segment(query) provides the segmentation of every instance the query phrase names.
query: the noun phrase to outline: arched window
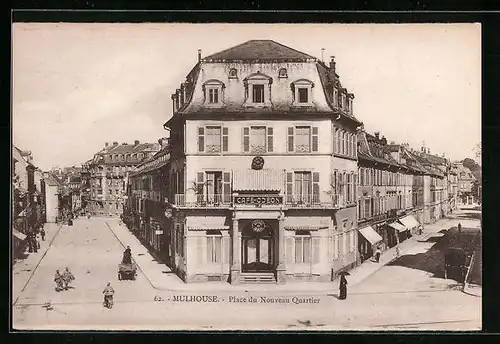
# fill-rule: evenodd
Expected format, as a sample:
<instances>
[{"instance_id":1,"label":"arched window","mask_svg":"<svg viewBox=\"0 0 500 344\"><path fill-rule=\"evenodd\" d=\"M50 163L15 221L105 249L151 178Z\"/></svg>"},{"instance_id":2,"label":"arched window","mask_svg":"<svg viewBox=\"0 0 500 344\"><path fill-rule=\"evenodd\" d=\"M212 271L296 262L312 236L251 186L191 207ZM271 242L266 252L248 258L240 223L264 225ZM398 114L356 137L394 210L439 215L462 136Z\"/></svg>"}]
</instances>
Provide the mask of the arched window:
<instances>
[{"instance_id":1,"label":"arched window","mask_svg":"<svg viewBox=\"0 0 500 344\"><path fill-rule=\"evenodd\" d=\"M237 70L235 68L231 68L229 72L229 78L232 79L236 79L238 77L237 72Z\"/></svg>"},{"instance_id":2,"label":"arched window","mask_svg":"<svg viewBox=\"0 0 500 344\"><path fill-rule=\"evenodd\" d=\"M287 74L287 70L285 68L281 68L278 73L279 78L287 78L288 76Z\"/></svg>"}]
</instances>

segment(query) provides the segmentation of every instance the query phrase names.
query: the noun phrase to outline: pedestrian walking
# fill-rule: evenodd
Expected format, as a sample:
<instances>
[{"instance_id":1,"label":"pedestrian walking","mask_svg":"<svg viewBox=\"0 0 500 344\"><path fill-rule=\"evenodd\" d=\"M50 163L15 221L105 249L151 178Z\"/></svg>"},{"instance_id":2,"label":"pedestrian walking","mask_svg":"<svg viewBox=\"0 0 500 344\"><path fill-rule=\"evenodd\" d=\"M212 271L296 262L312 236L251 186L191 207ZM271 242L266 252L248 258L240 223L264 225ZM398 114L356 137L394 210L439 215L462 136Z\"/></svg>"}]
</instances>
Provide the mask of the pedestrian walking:
<instances>
[{"instance_id":1,"label":"pedestrian walking","mask_svg":"<svg viewBox=\"0 0 500 344\"><path fill-rule=\"evenodd\" d=\"M375 260L378 264L379 263L381 254L381 250L379 246L377 246L375 254Z\"/></svg>"},{"instance_id":2,"label":"pedestrian walking","mask_svg":"<svg viewBox=\"0 0 500 344\"><path fill-rule=\"evenodd\" d=\"M71 273L68 267L67 266L65 270L63 273L62 278L64 285L64 290L66 290L69 288L69 284L75 279L74 275Z\"/></svg>"},{"instance_id":3,"label":"pedestrian walking","mask_svg":"<svg viewBox=\"0 0 500 344\"><path fill-rule=\"evenodd\" d=\"M43 227L42 227L40 231L40 235L42 239L42 241L45 241L45 236L46 234Z\"/></svg>"},{"instance_id":4,"label":"pedestrian walking","mask_svg":"<svg viewBox=\"0 0 500 344\"><path fill-rule=\"evenodd\" d=\"M396 257L400 257L400 249L397 245L396 248Z\"/></svg>"},{"instance_id":5,"label":"pedestrian walking","mask_svg":"<svg viewBox=\"0 0 500 344\"><path fill-rule=\"evenodd\" d=\"M461 223L458 223L457 229L458 227L458 233L461 234L462 227Z\"/></svg>"},{"instance_id":6,"label":"pedestrian walking","mask_svg":"<svg viewBox=\"0 0 500 344\"><path fill-rule=\"evenodd\" d=\"M345 274L341 274L341 277L339 287L339 295L338 299L342 300L346 299L347 295L347 284L348 284L346 279Z\"/></svg>"},{"instance_id":7,"label":"pedestrian walking","mask_svg":"<svg viewBox=\"0 0 500 344\"><path fill-rule=\"evenodd\" d=\"M103 306L108 308L112 308L113 304L113 300L114 290L110 284L110 282L108 282L104 290L103 289L104 299Z\"/></svg>"},{"instance_id":8,"label":"pedestrian walking","mask_svg":"<svg viewBox=\"0 0 500 344\"><path fill-rule=\"evenodd\" d=\"M54 281L56 284L56 291L58 292L64 289L63 286L63 277L57 269L54 277Z\"/></svg>"}]
</instances>

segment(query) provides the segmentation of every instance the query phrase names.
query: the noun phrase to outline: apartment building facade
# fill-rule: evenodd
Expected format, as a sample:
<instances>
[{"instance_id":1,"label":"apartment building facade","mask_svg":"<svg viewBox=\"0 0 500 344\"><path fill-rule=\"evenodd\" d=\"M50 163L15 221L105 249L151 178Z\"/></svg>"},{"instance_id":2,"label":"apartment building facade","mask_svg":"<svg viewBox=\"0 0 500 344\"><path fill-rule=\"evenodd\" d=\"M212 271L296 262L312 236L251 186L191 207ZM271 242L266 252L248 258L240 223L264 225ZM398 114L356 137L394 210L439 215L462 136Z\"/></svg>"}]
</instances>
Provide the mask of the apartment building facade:
<instances>
[{"instance_id":1,"label":"apartment building facade","mask_svg":"<svg viewBox=\"0 0 500 344\"><path fill-rule=\"evenodd\" d=\"M125 179L128 173L134 169L137 165L149 158L160 149L158 144L142 143L137 140L132 144L123 143L120 145L116 141L111 145L106 142L104 148L99 152L95 154L93 159L87 166L90 176L88 177L90 186L89 198L87 208L92 215L107 216L120 216L123 212L123 208L125 191Z\"/></svg>"},{"instance_id":2,"label":"apartment building facade","mask_svg":"<svg viewBox=\"0 0 500 344\"><path fill-rule=\"evenodd\" d=\"M357 187L358 233L358 248L361 261L371 258L377 247L382 251L395 246L420 230L420 224L417 220L418 216L418 208L423 198L422 191L423 185L419 185L419 176L423 173L406 162L405 146L392 144L388 145L385 137L380 138L379 133L371 135L363 131L358 134L358 172L359 178Z\"/></svg>"},{"instance_id":3,"label":"apartment building facade","mask_svg":"<svg viewBox=\"0 0 500 344\"><path fill-rule=\"evenodd\" d=\"M187 282L221 280L237 283L244 281L270 281L283 283L287 280L330 280L336 273L357 264L356 203L357 165L357 130L361 124L353 115L353 96L341 85L333 59L328 66L311 56L272 41L250 41L204 58L199 54L199 61L173 96L173 116L164 126L170 130L169 190L166 197L172 216L172 257L174 270Z\"/></svg>"}]
</instances>

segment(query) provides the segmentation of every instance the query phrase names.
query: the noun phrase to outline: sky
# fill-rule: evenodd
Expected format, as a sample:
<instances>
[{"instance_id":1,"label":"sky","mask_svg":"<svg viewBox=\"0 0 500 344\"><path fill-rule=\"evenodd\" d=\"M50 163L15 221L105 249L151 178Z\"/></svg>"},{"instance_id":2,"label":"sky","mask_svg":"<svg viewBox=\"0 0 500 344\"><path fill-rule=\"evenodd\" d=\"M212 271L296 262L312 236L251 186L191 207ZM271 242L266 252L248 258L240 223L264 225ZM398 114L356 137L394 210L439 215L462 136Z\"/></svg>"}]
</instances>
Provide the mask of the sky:
<instances>
[{"instance_id":1,"label":"sky","mask_svg":"<svg viewBox=\"0 0 500 344\"><path fill-rule=\"evenodd\" d=\"M380 132L389 142L408 143L417 150L424 144L434 154L445 155L453 160L474 157L475 145L481 141L481 24L170 24L148 23L141 24L67 23L14 23L12 33L12 102L13 142L19 149L32 151L34 164L44 170L57 166L81 165L104 147L104 142L155 142L168 134L162 126L172 115L171 95L196 63L198 48L206 56L252 39L271 39L320 59L324 47L324 60L328 62L330 56L335 55L337 72L344 87L354 94L354 114L364 123L366 132Z\"/></svg>"}]
</instances>

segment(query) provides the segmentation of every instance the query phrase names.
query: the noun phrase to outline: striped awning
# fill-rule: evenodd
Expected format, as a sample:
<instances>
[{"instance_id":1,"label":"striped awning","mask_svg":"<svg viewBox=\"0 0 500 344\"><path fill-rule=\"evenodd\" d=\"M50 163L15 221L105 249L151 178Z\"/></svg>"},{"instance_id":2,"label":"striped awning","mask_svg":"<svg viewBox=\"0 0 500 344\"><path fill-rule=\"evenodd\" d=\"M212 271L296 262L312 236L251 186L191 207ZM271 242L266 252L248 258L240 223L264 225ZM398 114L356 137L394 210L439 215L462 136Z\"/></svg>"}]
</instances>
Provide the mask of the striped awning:
<instances>
[{"instance_id":1,"label":"striped awning","mask_svg":"<svg viewBox=\"0 0 500 344\"><path fill-rule=\"evenodd\" d=\"M366 240L370 242L371 245L375 245L377 243L383 240L383 238L370 226L366 226L366 227L359 229L359 231Z\"/></svg>"},{"instance_id":2,"label":"striped awning","mask_svg":"<svg viewBox=\"0 0 500 344\"><path fill-rule=\"evenodd\" d=\"M27 236L24 234L20 232L15 229L13 229L13 233L12 231L13 236L19 239L20 240L25 240Z\"/></svg>"},{"instance_id":3,"label":"striped awning","mask_svg":"<svg viewBox=\"0 0 500 344\"><path fill-rule=\"evenodd\" d=\"M186 225L188 229L193 230L224 230L229 229L229 225L226 222L226 216L197 216L195 217L187 217L186 221Z\"/></svg>"},{"instance_id":4,"label":"striped awning","mask_svg":"<svg viewBox=\"0 0 500 344\"><path fill-rule=\"evenodd\" d=\"M389 223L388 225L393 228L400 232L403 232L409 229L404 226L396 222L392 222L394 223Z\"/></svg>"},{"instance_id":5,"label":"striped awning","mask_svg":"<svg viewBox=\"0 0 500 344\"><path fill-rule=\"evenodd\" d=\"M329 227L329 223L332 219L328 217L286 217L284 221L284 225L285 229L292 230L317 230L327 228Z\"/></svg>"},{"instance_id":6,"label":"striped awning","mask_svg":"<svg viewBox=\"0 0 500 344\"><path fill-rule=\"evenodd\" d=\"M281 191L284 186L284 170L268 169L257 170L249 169L243 169L239 170L235 170L233 174L233 191Z\"/></svg>"},{"instance_id":7,"label":"striped awning","mask_svg":"<svg viewBox=\"0 0 500 344\"><path fill-rule=\"evenodd\" d=\"M409 228L414 228L420 226L420 224L413 216L409 215L410 216L406 216L398 220L406 227Z\"/></svg>"}]
</instances>

